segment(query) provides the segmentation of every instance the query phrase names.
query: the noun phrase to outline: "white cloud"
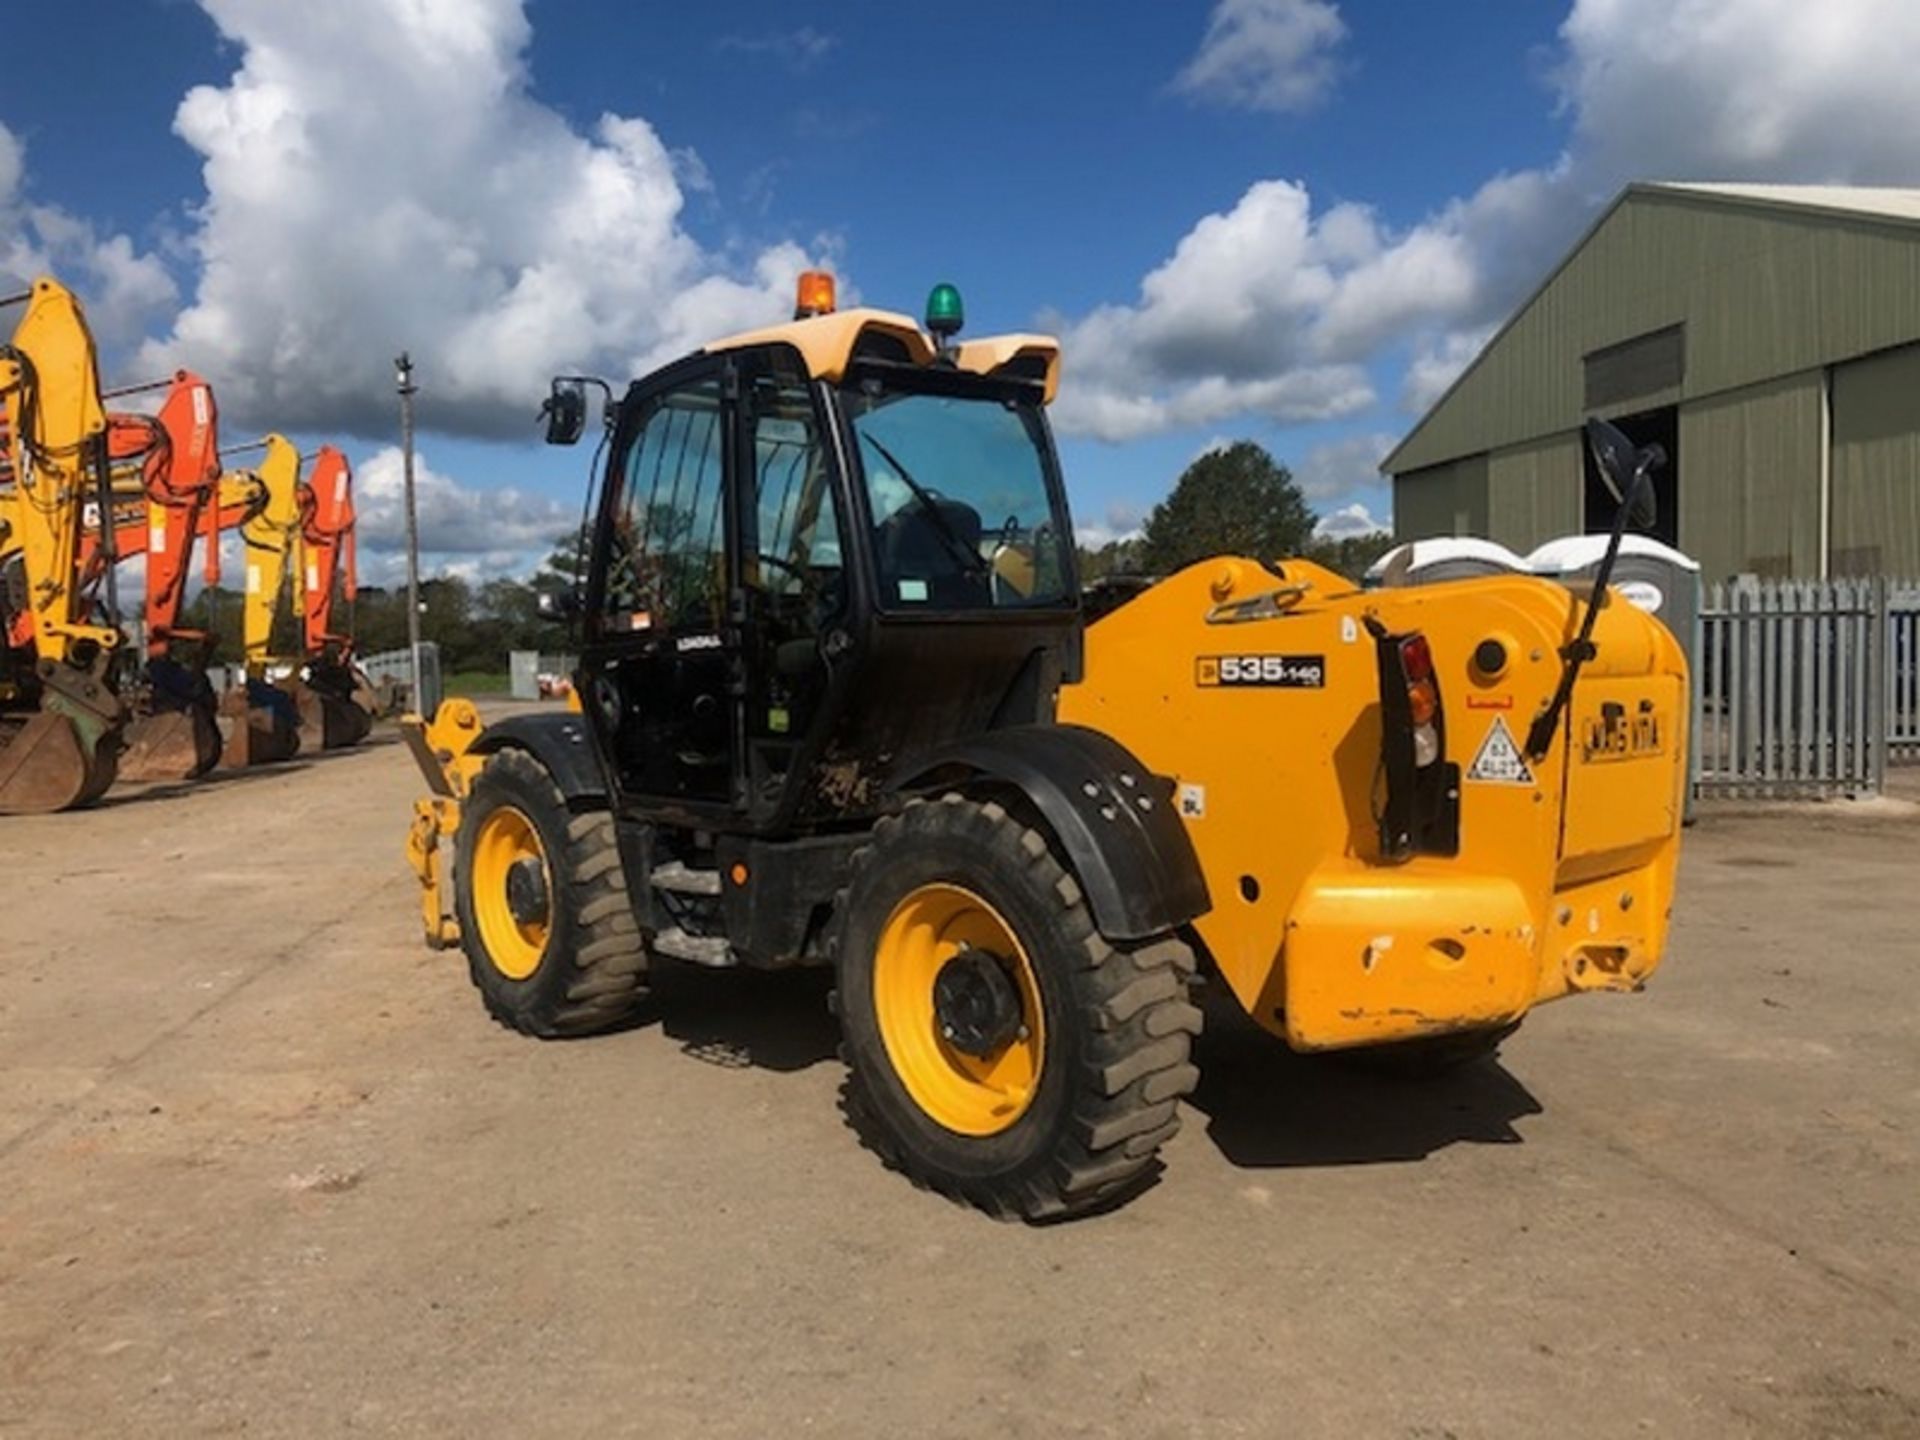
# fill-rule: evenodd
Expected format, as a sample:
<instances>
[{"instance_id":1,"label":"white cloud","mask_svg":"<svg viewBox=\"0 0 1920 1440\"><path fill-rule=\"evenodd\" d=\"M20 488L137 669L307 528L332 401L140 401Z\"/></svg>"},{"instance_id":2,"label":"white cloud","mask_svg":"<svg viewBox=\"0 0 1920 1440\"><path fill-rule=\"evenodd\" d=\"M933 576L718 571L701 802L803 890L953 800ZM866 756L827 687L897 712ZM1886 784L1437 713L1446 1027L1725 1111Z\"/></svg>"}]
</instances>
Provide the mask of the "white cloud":
<instances>
[{"instance_id":1,"label":"white cloud","mask_svg":"<svg viewBox=\"0 0 1920 1440\"><path fill-rule=\"evenodd\" d=\"M1390 531L1390 523L1375 518L1364 504L1355 502L1322 517L1315 526L1313 533L1316 538L1339 540L1358 537Z\"/></svg>"},{"instance_id":2,"label":"white cloud","mask_svg":"<svg viewBox=\"0 0 1920 1440\"><path fill-rule=\"evenodd\" d=\"M730 34L717 41L715 49L751 55L775 57L797 72L804 72L820 62L840 43L837 37L817 30L810 26L803 26L791 31L773 31L754 34Z\"/></svg>"},{"instance_id":3,"label":"white cloud","mask_svg":"<svg viewBox=\"0 0 1920 1440\"><path fill-rule=\"evenodd\" d=\"M1920 4L1894 0L1576 0L1561 27L1561 55L1552 77L1559 102L1573 118L1571 145L1549 166L1499 174L1405 228L1389 228L1366 206L1346 201L1316 209L1304 185L1271 179L1255 182L1228 211L1202 217L1144 281L1133 305L1102 307L1063 326L1070 346L1060 409L1061 428L1117 441L1180 425L1216 425L1243 415L1286 423L1352 414L1374 403L1364 366L1405 360L1401 404L1418 411L1439 395L1602 205L1630 180L1667 178L1911 184L1918 179L1912 141L1920 131L1920 95L1907 60L1920 51ZM1228 21L1265 9L1228 2L1216 8L1202 51L1233 33Z\"/></svg>"},{"instance_id":4,"label":"white cloud","mask_svg":"<svg viewBox=\"0 0 1920 1440\"><path fill-rule=\"evenodd\" d=\"M1324 0L1219 0L1212 12L1200 49L1174 79L1175 89L1211 103L1276 112L1302 112L1325 100L1337 77L1335 53L1347 32L1336 6Z\"/></svg>"},{"instance_id":5,"label":"white cloud","mask_svg":"<svg viewBox=\"0 0 1920 1440\"><path fill-rule=\"evenodd\" d=\"M1123 502L1108 505L1102 519L1094 521L1081 520L1075 526L1075 537L1081 547L1097 550L1111 543L1137 539L1141 536L1144 515L1140 508Z\"/></svg>"},{"instance_id":6,"label":"white cloud","mask_svg":"<svg viewBox=\"0 0 1920 1440\"><path fill-rule=\"evenodd\" d=\"M1206 216L1178 242L1171 256L1143 279L1134 305L1106 305L1063 327L1069 360L1057 418L1064 430L1118 441L1177 426L1213 424L1235 416L1256 415L1284 424L1336 418L1368 408L1377 399L1361 362L1402 329L1450 316L1472 288L1473 278L1460 246L1436 236L1416 244L1396 243L1364 206L1342 204L1315 216L1304 184L1271 180L1253 184L1230 210Z\"/></svg>"},{"instance_id":7,"label":"white cloud","mask_svg":"<svg viewBox=\"0 0 1920 1440\"><path fill-rule=\"evenodd\" d=\"M421 550L437 554L481 557L535 552L540 559L580 523L579 507L509 487L477 490L433 469L422 452L415 452L415 495ZM353 478L357 536L363 551L405 550L404 467L401 449L388 445L355 466Z\"/></svg>"},{"instance_id":8,"label":"white cloud","mask_svg":"<svg viewBox=\"0 0 1920 1440\"><path fill-rule=\"evenodd\" d=\"M1341 500L1362 488L1377 487L1383 483L1377 467L1398 438L1379 432L1351 436L1314 447L1292 469L1293 476L1306 498L1317 506Z\"/></svg>"},{"instance_id":9,"label":"white cloud","mask_svg":"<svg viewBox=\"0 0 1920 1440\"><path fill-rule=\"evenodd\" d=\"M158 257L137 250L128 235L117 234L101 237L93 225L55 206L35 203L27 196L26 146L4 126L0 124L0 289L10 294L24 289L39 275L53 273L81 296L90 327L100 345L111 348L134 341L178 297L175 284ZM15 320L6 318L0 325L9 333Z\"/></svg>"},{"instance_id":10,"label":"white cloud","mask_svg":"<svg viewBox=\"0 0 1920 1440\"><path fill-rule=\"evenodd\" d=\"M1574 150L1584 170L1608 178L1827 180L1911 185L1917 177L1913 138L1920 127L1920 88L1914 85L1912 58L1920 51L1920 5L1894 0L1578 0L1560 32L1567 52L1558 83L1577 116Z\"/></svg>"},{"instance_id":11,"label":"white cloud","mask_svg":"<svg viewBox=\"0 0 1920 1440\"><path fill-rule=\"evenodd\" d=\"M246 423L382 434L393 425L391 357L406 347L417 361L423 425L480 434L525 434L549 373L570 369L633 374L733 329L782 317L806 253L791 243L732 258L705 251L680 224L685 189L704 184L697 156L671 150L644 119L606 113L584 134L532 95L524 56L531 32L522 0L331 0L327 5L287 5L278 0L201 0L241 60L227 84L195 86L177 108L175 132L202 156L206 193L189 246L201 263L196 292L167 337L150 348L152 364L185 357L222 380L222 407Z\"/></svg>"}]
</instances>

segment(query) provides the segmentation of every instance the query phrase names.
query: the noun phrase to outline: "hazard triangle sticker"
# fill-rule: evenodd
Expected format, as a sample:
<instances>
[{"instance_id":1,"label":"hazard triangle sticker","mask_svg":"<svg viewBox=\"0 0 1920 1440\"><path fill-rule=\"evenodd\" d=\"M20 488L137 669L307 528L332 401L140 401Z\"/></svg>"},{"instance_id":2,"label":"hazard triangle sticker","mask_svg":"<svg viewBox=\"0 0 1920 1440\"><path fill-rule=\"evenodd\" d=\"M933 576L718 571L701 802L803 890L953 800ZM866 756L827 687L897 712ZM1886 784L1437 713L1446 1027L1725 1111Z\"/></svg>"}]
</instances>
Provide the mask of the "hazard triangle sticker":
<instances>
[{"instance_id":1,"label":"hazard triangle sticker","mask_svg":"<svg viewBox=\"0 0 1920 1440\"><path fill-rule=\"evenodd\" d=\"M1534 783L1534 777L1503 717L1496 715L1466 775L1467 779L1483 783L1530 786Z\"/></svg>"}]
</instances>

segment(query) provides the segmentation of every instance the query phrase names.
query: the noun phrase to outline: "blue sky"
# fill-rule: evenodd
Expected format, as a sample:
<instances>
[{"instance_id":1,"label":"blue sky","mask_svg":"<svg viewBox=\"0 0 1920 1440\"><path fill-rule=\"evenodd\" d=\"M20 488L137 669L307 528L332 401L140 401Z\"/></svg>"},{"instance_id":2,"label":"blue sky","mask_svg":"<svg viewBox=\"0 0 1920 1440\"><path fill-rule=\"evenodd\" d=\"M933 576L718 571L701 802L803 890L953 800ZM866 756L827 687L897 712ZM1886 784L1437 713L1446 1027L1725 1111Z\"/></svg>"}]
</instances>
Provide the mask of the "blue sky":
<instances>
[{"instance_id":1,"label":"blue sky","mask_svg":"<svg viewBox=\"0 0 1920 1440\"><path fill-rule=\"evenodd\" d=\"M936 278L961 285L972 332L1046 326L1066 338L1068 383L1057 417L1078 519L1091 536L1126 530L1207 443L1252 436L1298 469L1323 514L1388 516L1372 464L1607 197L1629 178L1912 181L1913 89L1881 55L1913 52L1914 6L1889 0L1660 0L1233 1L1153 4L636 6L604 0L339 0L319 8L259 0L117 0L90 6L29 5L9 18L10 53L86 56L84 65L16 67L0 97L0 271L51 262L92 304L116 379L179 360L203 368L219 389L229 429L346 437L359 462L374 566L393 529L390 354L405 343L420 357L430 540L440 561L477 574L516 567L579 496L585 456L527 445L542 371L562 363L631 370L782 307L794 267L825 260L868 302L915 311Z\"/></svg>"}]
</instances>

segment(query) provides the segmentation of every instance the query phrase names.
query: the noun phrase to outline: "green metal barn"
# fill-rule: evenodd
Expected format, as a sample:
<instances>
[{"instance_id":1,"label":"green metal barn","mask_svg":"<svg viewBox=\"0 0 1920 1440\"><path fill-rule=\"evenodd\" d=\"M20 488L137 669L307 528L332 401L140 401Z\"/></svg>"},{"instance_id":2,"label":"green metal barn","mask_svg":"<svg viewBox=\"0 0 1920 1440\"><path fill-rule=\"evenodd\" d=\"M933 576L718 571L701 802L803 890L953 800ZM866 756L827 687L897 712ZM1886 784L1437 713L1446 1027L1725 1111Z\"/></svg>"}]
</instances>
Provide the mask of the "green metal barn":
<instances>
[{"instance_id":1,"label":"green metal barn","mask_svg":"<svg viewBox=\"0 0 1920 1440\"><path fill-rule=\"evenodd\" d=\"M1579 426L1589 414L1611 418L1638 441L1664 444L1673 461L1660 479L1660 537L1700 559L1704 577L1920 574L1920 190L1779 186L1642 184L1625 191L1381 466L1392 477L1397 538L1469 534L1490 537L1523 554L1544 539L1605 525L1611 511L1579 443Z\"/></svg>"}]
</instances>

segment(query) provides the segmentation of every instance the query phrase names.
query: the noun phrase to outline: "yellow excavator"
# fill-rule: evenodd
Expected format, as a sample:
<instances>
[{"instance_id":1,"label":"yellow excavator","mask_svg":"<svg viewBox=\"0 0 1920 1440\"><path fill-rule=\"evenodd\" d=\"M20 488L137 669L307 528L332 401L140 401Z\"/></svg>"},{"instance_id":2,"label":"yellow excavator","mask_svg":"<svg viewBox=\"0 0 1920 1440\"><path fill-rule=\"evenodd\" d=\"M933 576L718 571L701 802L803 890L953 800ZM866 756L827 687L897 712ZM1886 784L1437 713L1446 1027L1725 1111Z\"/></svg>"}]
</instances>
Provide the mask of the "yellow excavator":
<instances>
[{"instance_id":1,"label":"yellow excavator","mask_svg":"<svg viewBox=\"0 0 1920 1440\"><path fill-rule=\"evenodd\" d=\"M287 604L288 584L302 527L299 493L301 457L297 446L283 434L270 433L261 440L233 450L261 448L266 453L248 474L264 489L264 504L240 526L244 579L242 615L244 677L220 698L220 713L227 723L221 766L232 769L289 759L300 750L300 718L294 697L272 682L274 625Z\"/></svg>"},{"instance_id":2,"label":"yellow excavator","mask_svg":"<svg viewBox=\"0 0 1920 1440\"><path fill-rule=\"evenodd\" d=\"M0 299L0 306L25 305L10 343L0 347L0 397L5 404L6 464L0 483L0 687L0 813L45 813L92 802L113 783L126 717L118 690L122 634L82 582L79 548L87 509L112 514L111 465L95 348L80 304L58 281L42 277L26 292Z\"/></svg>"},{"instance_id":3,"label":"yellow excavator","mask_svg":"<svg viewBox=\"0 0 1920 1440\"><path fill-rule=\"evenodd\" d=\"M1195 1083L1196 976L1215 976L1254 1020L1298 1051L1346 1050L1429 1069L1485 1056L1537 1003L1589 991L1638 989L1665 947L1685 785L1686 666L1674 638L1607 587L1610 559L1583 593L1524 575L1373 592L1303 560L1221 556L1174 574L1088 625L1076 577L1072 527L1047 417L1061 363L1054 340L1022 334L962 342L959 293L936 286L923 325L889 311L835 309L829 277L808 274L794 322L721 340L608 396L589 563L571 608L578 630L577 711L524 712L489 724L461 698L402 724L427 783L408 838L430 944L458 946L492 1017L531 1036L573 1035L617 1026L642 1005L651 966L830 966L849 1073L848 1114L875 1150L915 1180L1000 1216L1084 1214L1124 1199L1149 1177ZM1621 501L1610 556L1631 516L1643 517L1658 456L1593 423L1594 458ZM586 429L590 381L557 379L546 407L548 440L571 443Z\"/></svg>"}]
</instances>

